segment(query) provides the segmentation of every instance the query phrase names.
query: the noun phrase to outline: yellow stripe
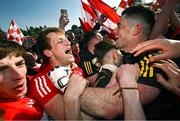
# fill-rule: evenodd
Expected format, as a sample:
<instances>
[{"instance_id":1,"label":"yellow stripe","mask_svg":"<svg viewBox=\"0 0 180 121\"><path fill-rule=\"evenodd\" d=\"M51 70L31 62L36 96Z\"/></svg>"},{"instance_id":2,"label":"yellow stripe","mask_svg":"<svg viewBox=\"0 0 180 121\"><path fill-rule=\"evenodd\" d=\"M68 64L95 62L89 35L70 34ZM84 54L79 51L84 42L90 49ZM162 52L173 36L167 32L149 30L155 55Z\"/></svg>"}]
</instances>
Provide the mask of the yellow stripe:
<instances>
[{"instance_id":1,"label":"yellow stripe","mask_svg":"<svg viewBox=\"0 0 180 121\"><path fill-rule=\"evenodd\" d=\"M146 64L146 69L143 75L143 77L147 77L148 75L147 76L149 68L148 63L149 65L149 59L146 57L144 57L145 62L146 60L145 66Z\"/></svg>"},{"instance_id":2,"label":"yellow stripe","mask_svg":"<svg viewBox=\"0 0 180 121\"><path fill-rule=\"evenodd\" d=\"M86 64L89 74L91 74L90 68L88 62L86 62Z\"/></svg>"},{"instance_id":3,"label":"yellow stripe","mask_svg":"<svg viewBox=\"0 0 180 121\"><path fill-rule=\"evenodd\" d=\"M89 62L88 61L91 73L93 73L91 63Z\"/></svg>"},{"instance_id":4,"label":"yellow stripe","mask_svg":"<svg viewBox=\"0 0 180 121\"><path fill-rule=\"evenodd\" d=\"M150 54L148 56L150 60L152 58L152 54Z\"/></svg>"},{"instance_id":5,"label":"yellow stripe","mask_svg":"<svg viewBox=\"0 0 180 121\"><path fill-rule=\"evenodd\" d=\"M140 62L141 65L140 76L143 74L144 68L144 61L142 59Z\"/></svg>"},{"instance_id":6,"label":"yellow stripe","mask_svg":"<svg viewBox=\"0 0 180 121\"><path fill-rule=\"evenodd\" d=\"M85 61L84 64L87 74L89 75L89 74L86 63Z\"/></svg>"},{"instance_id":7,"label":"yellow stripe","mask_svg":"<svg viewBox=\"0 0 180 121\"><path fill-rule=\"evenodd\" d=\"M151 66L150 68L149 77L153 77L154 73L152 72L154 72L154 68ZM151 54L149 55L148 55L150 59L152 58L152 54Z\"/></svg>"},{"instance_id":8,"label":"yellow stripe","mask_svg":"<svg viewBox=\"0 0 180 121\"><path fill-rule=\"evenodd\" d=\"M152 67L150 67L150 70L149 77L153 77L154 73L153 74L154 70L153 72L154 68Z\"/></svg>"}]
</instances>

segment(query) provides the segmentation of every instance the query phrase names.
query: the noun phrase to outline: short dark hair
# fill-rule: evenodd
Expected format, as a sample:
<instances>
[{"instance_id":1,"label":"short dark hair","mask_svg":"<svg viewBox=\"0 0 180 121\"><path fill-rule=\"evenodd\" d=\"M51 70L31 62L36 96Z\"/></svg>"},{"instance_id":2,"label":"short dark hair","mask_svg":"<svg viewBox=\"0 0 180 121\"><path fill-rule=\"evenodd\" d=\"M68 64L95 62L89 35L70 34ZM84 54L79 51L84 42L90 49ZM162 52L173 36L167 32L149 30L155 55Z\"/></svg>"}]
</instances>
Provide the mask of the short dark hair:
<instances>
[{"instance_id":1,"label":"short dark hair","mask_svg":"<svg viewBox=\"0 0 180 121\"><path fill-rule=\"evenodd\" d=\"M16 42L12 41L9 41L6 39L2 40L0 40L0 59L2 59L8 56L14 56L19 57L20 56L24 57L25 53L25 51L21 45Z\"/></svg>"},{"instance_id":2,"label":"short dark hair","mask_svg":"<svg viewBox=\"0 0 180 121\"><path fill-rule=\"evenodd\" d=\"M143 23L144 25L144 27L143 32L144 36L149 37L150 34L155 23L155 16L154 12L147 8L143 6L139 5L135 6L133 6L126 9L122 12L122 16L125 16L125 18L139 21Z\"/></svg>"},{"instance_id":3,"label":"short dark hair","mask_svg":"<svg viewBox=\"0 0 180 121\"><path fill-rule=\"evenodd\" d=\"M100 61L104 58L105 54L110 51L110 50L114 48L115 49L116 49L115 44L113 41L115 40L107 39L103 39L105 40L101 41L95 45L94 54Z\"/></svg>"},{"instance_id":4,"label":"short dark hair","mask_svg":"<svg viewBox=\"0 0 180 121\"><path fill-rule=\"evenodd\" d=\"M53 32L56 33L60 33L64 34L64 32L58 28L54 27L50 28L50 27L46 29L39 34L37 41L35 45L37 55L41 58L40 59L44 60L42 61L46 63L47 61L48 63L48 59L45 55L44 57L43 51L47 49L49 50L52 49L50 42L50 38L47 37L48 34Z\"/></svg>"},{"instance_id":5,"label":"short dark hair","mask_svg":"<svg viewBox=\"0 0 180 121\"><path fill-rule=\"evenodd\" d=\"M89 31L85 33L83 37L83 41L84 45L83 43L83 48L85 48L89 45L88 44L92 38L96 36L97 34L97 32L95 31Z\"/></svg>"}]
</instances>

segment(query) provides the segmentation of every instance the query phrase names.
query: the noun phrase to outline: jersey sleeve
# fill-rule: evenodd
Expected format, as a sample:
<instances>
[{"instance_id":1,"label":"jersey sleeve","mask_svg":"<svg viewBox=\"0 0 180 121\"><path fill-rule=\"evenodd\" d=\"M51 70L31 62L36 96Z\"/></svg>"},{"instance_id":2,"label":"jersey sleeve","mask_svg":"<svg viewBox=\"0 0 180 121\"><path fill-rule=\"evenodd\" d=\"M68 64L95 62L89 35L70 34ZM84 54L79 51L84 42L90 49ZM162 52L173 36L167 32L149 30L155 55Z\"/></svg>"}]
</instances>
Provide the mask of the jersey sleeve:
<instances>
[{"instance_id":1,"label":"jersey sleeve","mask_svg":"<svg viewBox=\"0 0 180 121\"><path fill-rule=\"evenodd\" d=\"M31 79L30 82L30 92L29 92L32 97L42 106L43 106L55 96L59 93L61 92L53 85L53 84L50 79L48 75L42 75L44 76L39 76Z\"/></svg>"},{"instance_id":2,"label":"jersey sleeve","mask_svg":"<svg viewBox=\"0 0 180 121\"><path fill-rule=\"evenodd\" d=\"M163 74L163 72L159 69L153 67L150 63L150 61L149 61L152 56L150 53L149 55L145 56L141 59L139 63L140 69L140 76L138 80L138 84L139 83L150 86L158 88L160 91L164 88L163 87L160 83L159 84L156 78L156 75L159 74Z\"/></svg>"},{"instance_id":3,"label":"jersey sleeve","mask_svg":"<svg viewBox=\"0 0 180 121\"><path fill-rule=\"evenodd\" d=\"M80 61L79 65L82 69L86 76L87 77L89 77L97 73L98 72L96 66L95 68L95 64L94 66L92 62L87 60L88 61L82 61L84 60Z\"/></svg>"},{"instance_id":4,"label":"jersey sleeve","mask_svg":"<svg viewBox=\"0 0 180 121\"><path fill-rule=\"evenodd\" d=\"M107 87L105 86L109 83L113 73L109 70L108 69L104 69L99 73L94 85L96 87L103 87L101 88Z\"/></svg>"}]
</instances>

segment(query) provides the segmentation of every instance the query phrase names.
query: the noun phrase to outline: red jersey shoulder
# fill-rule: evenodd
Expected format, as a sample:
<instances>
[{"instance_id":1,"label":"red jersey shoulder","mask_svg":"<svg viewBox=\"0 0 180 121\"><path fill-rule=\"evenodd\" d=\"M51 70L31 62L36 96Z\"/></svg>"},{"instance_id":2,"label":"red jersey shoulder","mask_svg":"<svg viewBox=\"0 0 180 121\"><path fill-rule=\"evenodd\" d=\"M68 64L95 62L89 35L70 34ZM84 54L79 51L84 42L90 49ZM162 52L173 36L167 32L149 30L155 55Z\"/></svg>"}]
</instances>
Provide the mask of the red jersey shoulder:
<instances>
[{"instance_id":1,"label":"red jersey shoulder","mask_svg":"<svg viewBox=\"0 0 180 121\"><path fill-rule=\"evenodd\" d=\"M0 108L4 110L5 111L4 118L6 120L36 120L41 119L41 118L43 114L42 108L40 107L36 101L30 98L26 97L27 98L21 98L17 101L14 102L10 101L0 101Z\"/></svg>"},{"instance_id":2,"label":"red jersey shoulder","mask_svg":"<svg viewBox=\"0 0 180 121\"><path fill-rule=\"evenodd\" d=\"M35 98L35 100L39 102L43 106L52 98L57 94L59 93L59 90L54 86L49 77L47 74L43 74L45 75L38 75L32 78L29 82L29 95L30 95Z\"/></svg>"}]
</instances>

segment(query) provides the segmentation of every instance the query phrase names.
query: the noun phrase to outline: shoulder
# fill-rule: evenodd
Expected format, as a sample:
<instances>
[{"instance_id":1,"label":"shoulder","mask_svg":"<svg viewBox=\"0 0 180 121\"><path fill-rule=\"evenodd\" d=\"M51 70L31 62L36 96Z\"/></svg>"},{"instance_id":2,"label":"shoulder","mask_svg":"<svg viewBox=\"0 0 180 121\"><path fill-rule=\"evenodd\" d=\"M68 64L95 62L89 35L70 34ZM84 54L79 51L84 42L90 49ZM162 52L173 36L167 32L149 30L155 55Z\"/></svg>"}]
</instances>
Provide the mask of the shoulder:
<instances>
[{"instance_id":1,"label":"shoulder","mask_svg":"<svg viewBox=\"0 0 180 121\"><path fill-rule=\"evenodd\" d=\"M36 100L41 104L44 105L46 103L52 98L59 93L59 91L54 85L51 81L49 76L46 74L42 75L38 75L33 78L30 80L29 81L29 95L32 95L35 99Z\"/></svg>"}]
</instances>

